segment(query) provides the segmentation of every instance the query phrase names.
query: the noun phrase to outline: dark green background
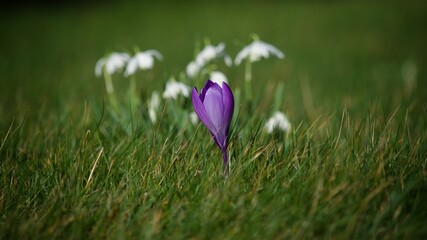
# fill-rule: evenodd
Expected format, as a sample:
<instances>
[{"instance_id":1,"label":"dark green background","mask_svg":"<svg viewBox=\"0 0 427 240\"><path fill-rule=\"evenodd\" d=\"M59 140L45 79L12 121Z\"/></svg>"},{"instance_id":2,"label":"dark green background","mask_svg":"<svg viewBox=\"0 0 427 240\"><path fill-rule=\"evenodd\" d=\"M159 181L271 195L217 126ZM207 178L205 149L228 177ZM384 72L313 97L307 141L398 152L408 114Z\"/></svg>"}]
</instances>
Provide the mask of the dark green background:
<instances>
[{"instance_id":1,"label":"dark green background","mask_svg":"<svg viewBox=\"0 0 427 240\"><path fill-rule=\"evenodd\" d=\"M243 46L251 41L250 34L257 33L263 40L276 46L287 54L284 60L271 59L256 63L253 68L256 93L261 100L259 107L268 107L271 103L271 93L279 80L285 83L284 109L299 120L310 110L313 114L336 111L344 106L357 112L365 112L371 103L381 103L387 111L392 111L400 105L415 100L417 108L421 108L426 99L427 21L427 5L422 1L268 1L230 2L226 1L180 2L152 2L146 3L113 1L80 3L64 2L56 5L46 2L35 4L13 5L2 9L0 16L0 112L2 125L8 124L13 116L20 115L43 108L54 113L68 106L83 108L85 100L100 102L105 95L103 80L94 76L94 65L99 58L112 51L132 51L135 46L142 50L154 48L164 54L164 61L156 65L155 69L149 73L138 74L142 90L146 96L154 89L161 90L169 76L179 74L193 57L195 43L208 36L213 44L226 42L228 52L233 58ZM416 64L418 72L416 90L408 97L401 92L404 86L401 74L401 65L409 59ZM228 68L220 64L219 69L226 73L232 88L243 87L243 66ZM302 94L304 89L310 93L312 105L307 111ZM115 75L115 86L127 88L127 80Z\"/></svg>"}]
</instances>

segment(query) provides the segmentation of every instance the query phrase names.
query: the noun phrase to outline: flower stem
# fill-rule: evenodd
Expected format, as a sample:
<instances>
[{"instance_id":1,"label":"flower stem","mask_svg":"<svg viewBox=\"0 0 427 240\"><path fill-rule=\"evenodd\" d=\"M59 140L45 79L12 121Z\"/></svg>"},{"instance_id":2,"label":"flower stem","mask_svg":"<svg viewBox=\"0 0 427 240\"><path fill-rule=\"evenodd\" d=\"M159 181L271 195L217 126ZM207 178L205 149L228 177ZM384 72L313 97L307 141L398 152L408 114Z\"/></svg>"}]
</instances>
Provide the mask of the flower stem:
<instances>
[{"instance_id":1,"label":"flower stem","mask_svg":"<svg viewBox=\"0 0 427 240\"><path fill-rule=\"evenodd\" d=\"M119 110L117 99L116 99L114 91L114 87L112 81L111 75L109 74L104 70L104 79L106 87L106 89L108 96L110 104L113 106L114 110L118 112Z\"/></svg>"},{"instance_id":2,"label":"flower stem","mask_svg":"<svg viewBox=\"0 0 427 240\"><path fill-rule=\"evenodd\" d=\"M223 158L224 168L224 173L226 180L229 176L229 163L228 159L227 152L226 148L225 148L221 150Z\"/></svg>"},{"instance_id":3,"label":"flower stem","mask_svg":"<svg viewBox=\"0 0 427 240\"><path fill-rule=\"evenodd\" d=\"M104 72L104 77L106 88L107 93L110 94L114 93L114 87L112 81L111 75L109 74L105 71Z\"/></svg>"},{"instance_id":4,"label":"flower stem","mask_svg":"<svg viewBox=\"0 0 427 240\"><path fill-rule=\"evenodd\" d=\"M134 75L133 74L130 78L129 92L131 101L132 101L132 107L133 105L136 110L139 106L140 102L138 96L136 81L136 79Z\"/></svg>"},{"instance_id":5,"label":"flower stem","mask_svg":"<svg viewBox=\"0 0 427 240\"><path fill-rule=\"evenodd\" d=\"M250 102L252 99L252 85L251 87L252 81L252 64L250 60L248 59L246 60L245 69L245 86L246 94L245 92L246 98L246 100Z\"/></svg>"},{"instance_id":6,"label":"flower stem","mask_svg":"<svg viewBox=\"0 0 427 240\"><path fill-rule=\"evenodd\" d=\"M139 108L140 108L140 100L138 96L137 86L136 82L136 78L135 75L131 75L129 81L129 91L128 89L129 99L130 109L132 133L135 131L134 122L137 120Z\"/></svg>"}]
</instances>

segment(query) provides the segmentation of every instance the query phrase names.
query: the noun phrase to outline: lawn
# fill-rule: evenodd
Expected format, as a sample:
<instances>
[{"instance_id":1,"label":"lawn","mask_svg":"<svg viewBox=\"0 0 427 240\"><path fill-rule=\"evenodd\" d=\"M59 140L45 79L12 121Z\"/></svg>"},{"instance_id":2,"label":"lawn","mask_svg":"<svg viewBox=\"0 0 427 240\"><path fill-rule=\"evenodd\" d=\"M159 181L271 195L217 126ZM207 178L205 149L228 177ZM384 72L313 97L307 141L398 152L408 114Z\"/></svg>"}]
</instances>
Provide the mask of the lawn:
<instances>
[{"instance_id":1,"label":"lawn","mask_svg":"<svg viewBox=\"0 0 427 240\"><path fill-rule=\"evenodd\" d=\"M0 239L94 238L99 239L207 239L311 239L315 238L340 239L426 239L427 199L427 6L423 1L405 1L244 1L160 2L148 3L109 1L105 3L65 3L52 6L9 6L0 11ZM233 59L242 48L251 42L254 34L283 51L285 59L269 58L252 64L252 99L246 99L245 80L245 65L227 67L222 61L215 62L215 67L226 75L236 98L236 109L230 130L228 152L231 162L229 178L224 177L221 153L202 123L194 125L182 114L192 111L191 98L182 97L177 101L162 99L156 123L151 122L148 113L148 102L154 90L162 93L171 76L201 90L207 77L191 81L184 75L186 67L207 40L215 45L225 43L227 52ZM136 73L137 92L141 105L132 109L128 92L129 80L120 74L112 75L119 109L114 110L106 92L103 78L94 75L97 60L114 51L133 53L135 49L156 49L164 56L162 61L156 61L153 69ZM290 132L276 131L270 135L263 126L276 109L285 112L292 125Z\"/></svg>"}]
</instances>

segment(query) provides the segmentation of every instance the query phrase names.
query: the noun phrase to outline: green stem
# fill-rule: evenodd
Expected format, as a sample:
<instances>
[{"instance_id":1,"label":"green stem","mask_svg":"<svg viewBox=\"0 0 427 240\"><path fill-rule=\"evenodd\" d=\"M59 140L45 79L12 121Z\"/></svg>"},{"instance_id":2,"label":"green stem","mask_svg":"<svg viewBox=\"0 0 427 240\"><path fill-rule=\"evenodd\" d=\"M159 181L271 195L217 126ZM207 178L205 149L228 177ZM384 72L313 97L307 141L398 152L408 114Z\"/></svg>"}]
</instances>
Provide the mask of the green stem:
<instances>
[{"instance_id":1,"label":"green stem","mask_svg":"<svg viewBox=\"0 0 427 240\"><path fill-rule=\"evenodd\" d=\"M224 169L224 173L225 179L228 179L229 175L229 170L230 172L229 167L230 163L228 157L226 148L221 150L223 159Z\"/></svg>"},{"instance_id":2,"label":"green stem","mask_svg":"<svg viewBox=\"0 0 427 240\"><path fill-rule=\"evenodd\" d=\"M106 70L104 70L104 78L109 101L110 103L113 107L116 112L120 112L119 111L118 103L114 92L114 87L112 81L111 75L106 72Z\"/></svg>"},{"instance_id":3,"label":"green stem","mask_svg":"<svg viewBox=\"0 0 427 240\"><path fill-rule=\"evenodd\" d=\"M135 131L133 122L137 119L137 115L140 104L140 100L139 100L137 88L136 79L134 75L132 75L129 80L130 81L129 86L129 97L130 105L132 132L134 132Z\"/></svg>"},{"instance_id":4,"label":"green stem","mask_svg":"<svg viewBox=\"0 0 427 240\"><path fill-rule=\"evenodd\" d=\"M109 94L113 94L114 92L114 87L112 81L111 75L109 75L105 70L104 72L104 77L106 88L107 93Z\"/></svg>"},{"instance_id":5,"label":"green stem","mask_svg":"<svg viewBox=\"0 0 427 240\"><path fill-rule=\"evenodd\" d=\"M252 64L250 60L248 59L246 60L245 69L245 89L246 93L245 93L247 102L251 102L252 100L252 85L251 87L252 81Z\"/></svg>"},{"instance_id":6,"label":"green stem","mask_svg":"<svg viewBox=\"0 0 427 240\"><path fill-rule=\"evenodd\" d=\"M136 83L136 79L134 75L133 74L130 78L129 92L132 102L133 105L136 109L139 105L139 101L137 89Z\"/></svg>"}]
</instances>

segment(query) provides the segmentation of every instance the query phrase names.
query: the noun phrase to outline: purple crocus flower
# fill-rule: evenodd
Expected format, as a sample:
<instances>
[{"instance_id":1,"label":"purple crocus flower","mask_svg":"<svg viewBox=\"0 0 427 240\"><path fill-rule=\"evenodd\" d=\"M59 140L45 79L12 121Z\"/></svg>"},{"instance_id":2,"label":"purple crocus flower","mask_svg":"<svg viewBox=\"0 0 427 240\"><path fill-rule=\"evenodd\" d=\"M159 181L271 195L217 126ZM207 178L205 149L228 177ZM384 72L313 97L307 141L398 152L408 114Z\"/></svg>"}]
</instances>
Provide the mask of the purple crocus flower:
<instances>
[{"instance_id":1,"label":"purple crocus flower","mask_svg":"<svg viewBox=\"0 0 427 240\"><path fill-rule=\"evenodd\" d=\"M227 164L228 160L227 153L228 137L229 129L232 118L234 107L234 98L231 90L225 81L220 85L209 80L208 80L199 95L196 87L192 92L192 101L194 109L199 118L206 127L207 127L216 143L222 152L224 167L226 170L226 175L228 175L228 171Z\"/></svg>"}]
</instances>

